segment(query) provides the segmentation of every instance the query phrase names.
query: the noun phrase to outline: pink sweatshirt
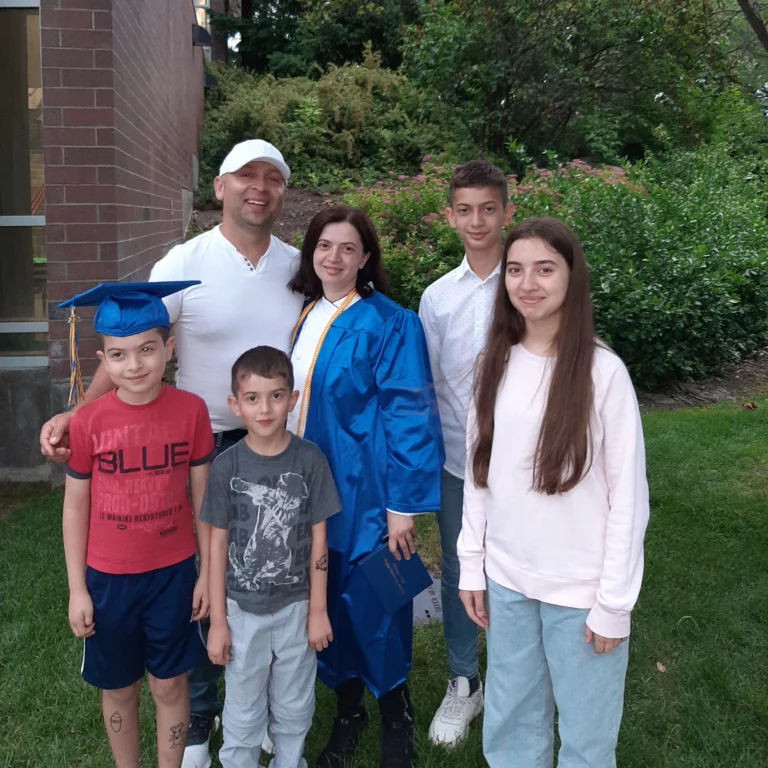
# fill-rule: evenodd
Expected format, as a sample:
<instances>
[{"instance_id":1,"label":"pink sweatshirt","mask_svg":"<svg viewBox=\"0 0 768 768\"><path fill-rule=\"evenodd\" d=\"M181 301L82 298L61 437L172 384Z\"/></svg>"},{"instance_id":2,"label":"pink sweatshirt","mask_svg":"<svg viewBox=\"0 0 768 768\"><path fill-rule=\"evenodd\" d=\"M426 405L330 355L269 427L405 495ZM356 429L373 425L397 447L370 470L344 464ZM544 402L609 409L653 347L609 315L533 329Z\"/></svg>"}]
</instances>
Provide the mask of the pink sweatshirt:
<instances>
[{"instance_id":1,"label":"pink sweatshirt","mask_svg":"<svg viewBox=\"0 0 768 768\"><path fill-rule=\"evenodd\" d=\"M487 489L475 488L469 452L464 491L463 523L457 546L460 563L460 590L485 590L487 577L530 598L557 605L591 610L586 623L597 634L611 638L626 637L630 631L630 615L639 594L643 571L643 540L650 513L642 427L635 393L627 370L616 354L598 346L593 364L594 390L594 413L592 423L592 466L579 484L566 494L550 496L532 491L532 460L555 359L536 356L520 345L512 347L506 373L496 398L494 434ZM472 445L476 429L476 412L473 402L468 418L468 448Z\"/></svg>"}]
</instances>

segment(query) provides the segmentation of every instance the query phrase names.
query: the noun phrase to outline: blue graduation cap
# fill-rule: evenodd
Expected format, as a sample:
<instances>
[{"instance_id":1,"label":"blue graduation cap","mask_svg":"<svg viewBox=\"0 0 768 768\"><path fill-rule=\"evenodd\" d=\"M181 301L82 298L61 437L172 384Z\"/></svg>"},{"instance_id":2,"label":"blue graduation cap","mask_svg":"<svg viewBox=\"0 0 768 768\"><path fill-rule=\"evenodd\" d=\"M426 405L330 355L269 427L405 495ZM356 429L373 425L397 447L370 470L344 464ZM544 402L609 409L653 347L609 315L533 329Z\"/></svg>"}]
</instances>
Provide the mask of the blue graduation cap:
<instances>
[{"instance_id":1,"label":"blue graduation cap","mask_svg":"<svg viewBox=\"0 0 768 768\"><path fill-rule=\"evenodd\" d=\"M150 329L159 327L170 328L170 319L162 298L200 283L200 281L173 281L169 282L123 283L103 283L60 304L61 308L74 308L84 306L98 306L93 323L96 333L110 336L125 337L138 334Z\"/></svg>"},{"instance_id":2,"label":"blue graduation cap","mask_svg":"<svg viewBox=\"0 0 768 768\"><path fill-rule=\"evenodd\" d=\"M93 324L96 332L108 336L125 337L139 334L157 327L170 328L170 319L162 298L200 283L201 281L181 281L132 283L103 283L60 304L59 308L69 308L70 340L70 406L82 399L83 393L77 346L76 321L75 307L97 306Z\"/></svg>"}]
</instances>

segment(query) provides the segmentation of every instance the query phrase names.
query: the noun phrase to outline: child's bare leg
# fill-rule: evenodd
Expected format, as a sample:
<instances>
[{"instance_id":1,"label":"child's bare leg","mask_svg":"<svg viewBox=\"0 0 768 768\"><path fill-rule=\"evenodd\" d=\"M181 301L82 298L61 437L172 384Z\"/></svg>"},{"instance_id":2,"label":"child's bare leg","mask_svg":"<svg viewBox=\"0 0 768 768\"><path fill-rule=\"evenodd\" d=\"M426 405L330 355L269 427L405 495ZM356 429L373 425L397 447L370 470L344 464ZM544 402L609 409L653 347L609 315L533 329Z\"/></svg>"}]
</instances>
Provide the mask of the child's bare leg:
<instances>
[{"instance_id":1,"label":"child's bare leg","mask_svg":"<svg viewBox=\"0 0 768 768\"><path fill-rule=\"evenodd\" d=\"M170 679L159 679L148 673L147 677L156 707L158 754L158 768L180 768L182 764L190 714L189 705L188 677L186 673Z\"/></svg>"},{"instance_id":2,"label":"child's bare leg","mask_svg":"<svg viewBox=\"0 0 768 768\"><path fill-rule=\"evenodd\" d=\"M103 718L114 758L116 768L139 768L139 724L138 711L141 680L128 687L112 690L102 690L102 696Z\"/></svg>"}]
</instances>

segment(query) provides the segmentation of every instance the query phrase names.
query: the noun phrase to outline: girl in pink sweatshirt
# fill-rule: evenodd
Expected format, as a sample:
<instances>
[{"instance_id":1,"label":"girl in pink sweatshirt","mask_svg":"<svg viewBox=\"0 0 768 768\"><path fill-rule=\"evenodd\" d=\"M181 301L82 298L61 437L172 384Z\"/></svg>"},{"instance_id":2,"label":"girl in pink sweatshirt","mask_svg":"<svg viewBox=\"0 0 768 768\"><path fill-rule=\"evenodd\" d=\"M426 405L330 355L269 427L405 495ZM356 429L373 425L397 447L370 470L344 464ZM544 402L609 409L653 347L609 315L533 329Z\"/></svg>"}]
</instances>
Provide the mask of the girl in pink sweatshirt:
<instances>
[{"instance_id":1,"label":"girl in pink sweatshirt","mask_svg":"<svg viewBox=\"0 0 768 768\"><path fill-rule=\"evenodd\" d=\"M649 514L643 434L635 392L623 362L594 336L587 266L579 241L567 225L557 219L542 218L525 221L512 231L504 244L504 280L499 283L487 345L480 360L468 427L468 452L462 530L459 538L460 596L470 618L488 631L488 661L483 739L485 757L492 768L538 768L554 764L554 706L559 714L559 768L613 768L622 709L631 611L637 599L643 572L643 542Z\"/></svg>"}]
</instances>

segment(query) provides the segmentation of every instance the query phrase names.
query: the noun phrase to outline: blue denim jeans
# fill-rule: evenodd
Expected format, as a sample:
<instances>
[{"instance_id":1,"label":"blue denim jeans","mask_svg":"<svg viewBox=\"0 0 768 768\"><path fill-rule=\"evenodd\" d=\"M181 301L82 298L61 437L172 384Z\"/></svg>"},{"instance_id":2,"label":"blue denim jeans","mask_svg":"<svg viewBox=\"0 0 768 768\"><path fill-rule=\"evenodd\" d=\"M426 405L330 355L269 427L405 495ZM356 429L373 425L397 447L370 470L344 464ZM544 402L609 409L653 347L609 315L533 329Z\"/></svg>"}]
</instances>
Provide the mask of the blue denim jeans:
<instances>
[{"instance_id":1,"label":"blue denim jeans","mask_svg":"<svg viewBox=\"0 0 768 768\"><path fill-rule=\"evenodd\" d=\"M219 700L217 682L223 671L223 667L213 664L206 654L202 662L189 673L190 713L213 718L221 711L221 705ZM226 439L222 433L217 433L215 436L216 455L220 454L239 441L235 439ZM209 623L207 619L200 622L200 627L203 634L203 639L207 644L207 638Z\"/></svg>"},{"instance_id":2,"label":"blue denim jeans","mask_svg":"<svg viewBox=\"0 0 768 768\"><path fill-rule=\"evenodd\" d=\"M441 597L443 609L444 628L444 639L447 647L451 672L453 676L474 677L478 672L477 627L468 617L458 595L459 574L460 572L457 554L457 540L461 531L463 506L463 491L464 481L443 470L442 476L441 505L438 515L441 543Z\"/></svg>"},{"instance_id":3,"label":"blue denim jeans","mask_svg":"<svg viewBox=\"0 0 768 768\"><path fill-rule=\"evenodd\" d=\"M622 714L629 643L622 643L611 654L595 654L593 643L586 644L584 638L587 610L568 608L532 600L489 579L487 585L489 618L488 639L488 665L486 681L483 738L484 755L491 768L552 768L554 755L554 708L558 709L558 727L561 744L558 757L558 768L616 768L615 751Z\"/></svg>"}]
</instances>

